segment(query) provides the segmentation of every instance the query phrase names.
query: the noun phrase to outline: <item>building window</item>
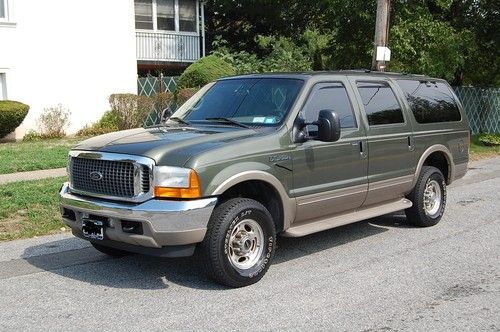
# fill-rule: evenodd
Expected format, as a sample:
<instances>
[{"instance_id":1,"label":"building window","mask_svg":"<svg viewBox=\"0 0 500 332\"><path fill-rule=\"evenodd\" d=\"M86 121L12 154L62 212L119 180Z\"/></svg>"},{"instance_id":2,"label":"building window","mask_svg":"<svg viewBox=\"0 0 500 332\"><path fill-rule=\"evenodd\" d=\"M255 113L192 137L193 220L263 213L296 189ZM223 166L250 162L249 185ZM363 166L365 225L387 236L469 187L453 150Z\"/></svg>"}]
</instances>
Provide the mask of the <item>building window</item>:
<instances>
[{"instance_id":1,"label":"building window","mask_svg":"<svg viewBox=\"0 0 500 332\"><path fill-rule=\"evenodd\" d=\"M179 30L187 32L197 32L196 25L196 2L189 0L178 0L179 6Z\"/></svg>"},{"instance_id":2,"label":"building window","mask_svg":"<svg viewBox=\"0 0 500 332\"><path fill-rule=\"evenodd\" d=\"M152 0L135 0L135 21L136 29L153 29L153 21L152 4Z\"/></svg>"},{"instance_id":3,"label":"building window","mask_svg":"<svg viewBox=\"0 0 500 332\"><path fill-rule=\"evenodd\" d=\"M135 0L135 23L136 29L160 31L197 32L197 0Z\"/></svg>"},{"instance_id":4,"label":"building window","mask_svg":"<svg viewBox=\"0 0 500 332\"><path fill-rule=\"evenodd\" d=\"M175 5L174 0L157 0L157 30L164 30L175 31Z\"/></svg>"}]
</instances>

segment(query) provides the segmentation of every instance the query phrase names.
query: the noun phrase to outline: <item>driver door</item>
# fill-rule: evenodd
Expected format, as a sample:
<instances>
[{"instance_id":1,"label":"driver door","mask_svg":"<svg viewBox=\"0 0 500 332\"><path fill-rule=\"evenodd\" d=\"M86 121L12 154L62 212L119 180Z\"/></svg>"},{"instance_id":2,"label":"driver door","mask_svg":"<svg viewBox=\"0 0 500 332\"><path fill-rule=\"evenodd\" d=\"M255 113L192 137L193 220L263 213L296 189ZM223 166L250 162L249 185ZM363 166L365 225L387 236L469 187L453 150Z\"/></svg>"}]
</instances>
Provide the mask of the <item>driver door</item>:
<instances>
[{"instance_id":1,"label":"driver door","mask_svg":"<svg viewBox=\"0 0 500 332\"><path fill-rule=\"evenodd\" d=\"M303 117L308 123L316 121L320 110L333 110L340 116L342 129L340 141L334 142L323 142L311 139L303 143L298 143L292 153L293 159L293 193L297 200L297 216L295 222L308 221L359 208L366 198L368 185L367 178L368 166L366 137L364 128L359 120L359 111L356 103L352 102L352 92L349 85L339 80L330 82L320 82L314 86L299 116ZM317 134L317 126L307 126L308 135L313 136Z\"/></svg>"}]
</instances>

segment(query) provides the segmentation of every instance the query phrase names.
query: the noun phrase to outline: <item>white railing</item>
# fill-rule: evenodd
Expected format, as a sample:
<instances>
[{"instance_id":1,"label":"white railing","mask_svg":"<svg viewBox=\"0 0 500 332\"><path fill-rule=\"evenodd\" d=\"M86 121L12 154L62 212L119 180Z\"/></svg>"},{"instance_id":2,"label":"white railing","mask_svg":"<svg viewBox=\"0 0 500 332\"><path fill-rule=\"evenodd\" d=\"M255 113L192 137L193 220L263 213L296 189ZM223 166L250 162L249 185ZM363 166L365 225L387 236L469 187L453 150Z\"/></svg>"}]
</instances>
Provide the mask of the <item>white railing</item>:
<instances>
[{"instance_id":1,"label":"white railing","mask_svg":"<svg viewBox=\"0 0 500 332\"><path fill-rule=\"evenodd\" d=\"M137 60L146 61L157 61L180 62L194 62L200 58L200 37L197 35L191 35L171 33L136 31L136 48Z\"/></svg>"}]
</instances>

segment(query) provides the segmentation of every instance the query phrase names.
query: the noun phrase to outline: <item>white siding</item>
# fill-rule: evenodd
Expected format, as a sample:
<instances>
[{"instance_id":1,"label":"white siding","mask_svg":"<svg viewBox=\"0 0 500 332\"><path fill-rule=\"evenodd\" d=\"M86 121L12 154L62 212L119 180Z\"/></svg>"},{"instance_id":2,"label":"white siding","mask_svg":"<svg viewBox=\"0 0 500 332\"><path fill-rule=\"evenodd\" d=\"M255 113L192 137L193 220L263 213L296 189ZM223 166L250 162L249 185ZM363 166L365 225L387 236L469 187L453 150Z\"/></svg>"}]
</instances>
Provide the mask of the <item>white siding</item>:
<instances>
[{"instance_id":1,"label":"white siding","mask_svg":"<svg viewBox=\"0 0 500 332\"><path fill-rule=\"evenodd\" d=\"M107 99L110 94L122 92L136 93L136 70L137 72L133 0L97 0L75 1L51 0L40 1L26 0L9 0L9 22L5 24L0 23L0 73L7 73L8 98L28 104L31 108L27 118L16 132L17 139L30 129L36 129L36 120L43 109L61 104L72 112L71 123L69 133L73 133L85 125L98 119L109 107Z\"/></svg>"}]
</instances>

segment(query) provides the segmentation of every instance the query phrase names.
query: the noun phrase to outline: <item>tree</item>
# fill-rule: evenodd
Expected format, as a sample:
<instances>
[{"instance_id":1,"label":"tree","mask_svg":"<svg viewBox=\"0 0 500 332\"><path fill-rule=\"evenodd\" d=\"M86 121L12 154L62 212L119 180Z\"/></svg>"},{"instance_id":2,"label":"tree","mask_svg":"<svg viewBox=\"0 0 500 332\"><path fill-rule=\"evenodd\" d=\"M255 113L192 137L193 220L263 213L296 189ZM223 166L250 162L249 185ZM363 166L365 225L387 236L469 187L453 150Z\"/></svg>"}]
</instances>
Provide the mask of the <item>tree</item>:
<instances>
[{"instance_id":1,"label":"tree","mask_svg":"<svg viewBox=\"0 0 500 332\"><path fill-rule=\"evenodd\" d=\"M278 56L283 48L287 49L288 55L307 55L308 67L316 69L337 69L370 68L373 49L373 39L376 11L376 0L324 0L310 1L288 0L207 0L207 43L223 40L226 54L239 54L241 60L255 61L249 67L254 68L254 64L270 63L260 68L266 69L274 59L282 59L275 63L276 70L287 64L285 52ZM392 0L389 46L392 50L392 60L389 64L389 70L422 73L444 78L456 85L468 84L481 85L500 85L500 48L498 28L500 24L500 2L496 0ZM217 49L222 43L215 43ZM268 43L263 45L267 37Z\"/></svg>"}]
</instances>

